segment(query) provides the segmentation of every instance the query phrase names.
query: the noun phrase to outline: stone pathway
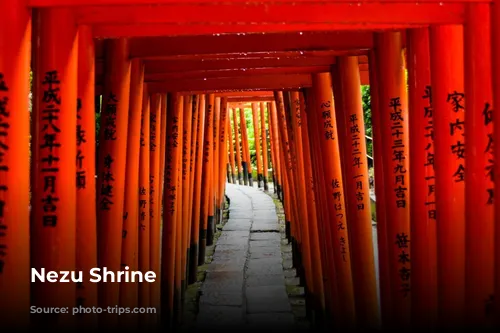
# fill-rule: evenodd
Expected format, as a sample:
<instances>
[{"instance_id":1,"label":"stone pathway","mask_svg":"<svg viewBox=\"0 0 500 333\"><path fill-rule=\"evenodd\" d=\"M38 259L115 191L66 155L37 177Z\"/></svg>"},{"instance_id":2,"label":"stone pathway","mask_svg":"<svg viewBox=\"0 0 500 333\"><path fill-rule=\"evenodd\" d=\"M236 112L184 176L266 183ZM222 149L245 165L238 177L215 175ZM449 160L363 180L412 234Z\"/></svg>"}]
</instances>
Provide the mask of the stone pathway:
<instances>
[{"instance_id":1,"label":"stone pathway","mask_svg":"<svg viewBox=\"0 0 500 333\"><path fill-rule=\"evenodd\" d=\"M245 328L252 329L293 329L294 320L285 284L281 253L281 239L275 205L271 197L254 187L226 184L226 194L230 201L228 222L224 226L216 245L213 260L207 270L207 275L202 287L196 326L202 329L212 328L241 330Z\"/></svg>"}]
</instances>

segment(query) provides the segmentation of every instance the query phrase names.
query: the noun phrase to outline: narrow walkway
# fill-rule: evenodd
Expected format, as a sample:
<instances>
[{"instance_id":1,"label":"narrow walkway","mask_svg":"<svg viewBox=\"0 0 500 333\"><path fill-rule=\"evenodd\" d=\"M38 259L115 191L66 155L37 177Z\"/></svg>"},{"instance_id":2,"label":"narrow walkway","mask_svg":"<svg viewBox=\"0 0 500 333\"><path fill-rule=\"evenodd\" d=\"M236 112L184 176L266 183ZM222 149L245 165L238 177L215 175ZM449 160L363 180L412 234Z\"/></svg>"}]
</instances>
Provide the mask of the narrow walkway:
<instances>
[{"instance_id":1,"label":"narrow walkway","mask_svg":"<svg viewBox=\"0 0 500 333\"><path fill-rule=\"evenodd\" d=\"M207 271L207 275L202 287L197 320L197 326L204 329L209 328L232 329L241 330L242 328L255 329L263 328L292 329L294 319L286 289L281 254L279 225L275 206L271 197L256 188L231 184L226 184L226 194L230 201L228 221L225 225L216 245L213 260Z\"/></svg>"}]
</instances>

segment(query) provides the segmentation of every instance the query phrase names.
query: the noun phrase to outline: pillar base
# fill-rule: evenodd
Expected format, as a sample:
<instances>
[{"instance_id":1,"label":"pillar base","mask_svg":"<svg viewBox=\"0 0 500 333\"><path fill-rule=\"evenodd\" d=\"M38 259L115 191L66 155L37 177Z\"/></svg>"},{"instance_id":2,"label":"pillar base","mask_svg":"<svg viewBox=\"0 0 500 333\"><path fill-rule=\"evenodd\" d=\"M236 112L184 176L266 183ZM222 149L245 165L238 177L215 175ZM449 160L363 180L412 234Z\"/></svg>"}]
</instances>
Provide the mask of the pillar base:
<instances>
[{"instance_id":1,"label":"pillar base","mask_svg":"<svg viewBox=\"0 0 500 333\"><path fill-rule=\"evenodd\" d=\"M249 186L253 187L253 178L251 173L248 173L248 176Z\"/></svg>"},{"instance_id":2,"label":"pillar base","mask_svg":"<svg viewBox=\"0 0 500 333\"><path fill-rule=\"evenodd\" d=\"M171 309L170 310L168 305L166 306L162 306L161 311L161 317L160 315L161 324L160 324L163 331L168 331L172 329L173 327L174 321L174 317L173 313L175 312Z\"/></svg>"},{"instance_id":3,"label":"pillar base","mask_svg":"<svg viewBox=\"0 0 500 333\"><path fill-rule=\"evenodd\" d=\"M172 323L174 327L178 326L182 321L183 306L182 299L182 294L181 287L176 287L174 291L174 304L173 319L173 323Z\"/></svg>"},{"instance_id":4,"label":"pillar base","mask_svg":"<svg viewBox=\"0 0 500 333\"><path fill-rule=\"evenodd\" d=\"M185 274L186 278L185 279L185 284L186 290L189 284L189 274L190 268L189 270L190 256L190 249L186 249L186 261Z\"/></svg>"},{"instance_id":5,"label":"pillar base","mask_svg":"<svg viewBox=\"0 0 500 333\"><path fill-rule=\"evenodd\" d=\"M288 241L289 244L291 240L291 225L290 221L285 221L285 234Z\"/></svg>"},{"instance_id":6,"label":"pillar base","mask_svg":"<svg viewBox=\"0 0 500 333\"><path fill-rule=\"evenodd\" d=\"M189 266L188 283L191 284L197 282L198 264L198 259L199 249L198 244L191 244L191 246L189 250L190 253L189 258Z\"/></svg>"},{"instance_id":7,"label":"pillar base","mask_svg":"<svg viewBox=\"0 0 500 333\"><path fill-rule=\"evenodd\" d=\"M206 246L207 238L206 240L207 234L207 230L200 230L200 241L199 245L198 264L199 266L203 265L205 262Z\"/></svg>"},{"instance_id":8,"label":"pillar base","mask_svg":"<svg viewBox=\"0 0 500 333\"><path fill-rule=\"evenodd\" d=\"M248 178L248 171L247 164L246 162L242 162L243 178L243 182L246 187L248 184L249 179Z\"/></svg>"},{"instance_id":9,"label":"pillar base","mask_svg":"<svg viewBox=\"0 0 500 333\"><path fill-rule=\"evenodd\" d=\"M267 177L263 177L263 183L264 189L266 192L269 191L268 182Z\"/></svg>"},{"instance_id":10,"label":"pillar base","mask_svg":"<svg viewBox=\"0 0 500 333\"><path fill-rule=\"evenodd\" d=\"M282 200L282 203L284 199L283 197L283 193L281 187L281 185L277 183L276 182L276 186L275 187L277 191L277 195L281 202Z\"/></svg>"},{"instance_id":11,"label":"pillar base","mask_svg":"<svg viewBox=\"0 0 500 333\"><path fill-rule=\"evenodd\" d=\"M261 188L261 182L263 182L263 178L262 174L258 174L257 176L258 184L258 188Z\"/></svg>"},{"instance_id":12,"label":"pillar base","mask_svg":"<svg viewBox=\"0 0 500 333\"><path fill-rule=\"evenodd\" d=\"M181 304L184 304L185 298L185 293L187 286L186 280L181 280L181 284L180 295Z\"/></svg>"},{"instance_id":13,"label":"pillar base","mask_svg":"<svg viewBox=\"0 0 500 333\"><path fill-rule=\"evenodd\" d=\"M299 272L298 269L299 265L299 261L297 245L296 239L292 237L290 241L292 250L292 263L294 268L296 268L297 276Z\"/></svg>"},{"instance_id":14,"label":"pillar base","mask_svg":"<svg viewBox=\"0 0 500 333\"><path fill-rule=\"evenodd\" d=\"M207 222L208 227L206 237L206 245L209 246L213 245L214 236L215 232L214 220L214 216L208 216L208 224Z\"/></svg>"}]
</instances>

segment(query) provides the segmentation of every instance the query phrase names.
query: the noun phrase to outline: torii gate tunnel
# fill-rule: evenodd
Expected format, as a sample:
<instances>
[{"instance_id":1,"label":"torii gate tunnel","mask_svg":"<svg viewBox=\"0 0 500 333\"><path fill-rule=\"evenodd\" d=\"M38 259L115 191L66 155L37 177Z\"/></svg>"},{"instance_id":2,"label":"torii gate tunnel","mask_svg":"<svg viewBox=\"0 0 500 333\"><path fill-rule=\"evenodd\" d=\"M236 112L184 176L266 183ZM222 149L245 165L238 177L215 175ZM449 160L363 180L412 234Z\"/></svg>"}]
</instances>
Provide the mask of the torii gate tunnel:
<instances>
[{"instance_id":1,"label":"torii gate tunnel","mask_svg":"<svg viewBox=\"0 0 500 333\"><path fill-rule=\"evenodd\" d=\"M275 192L284 205L287 237L293 246L294 265L305 284L307 309L322 327L338 330L363 329L424 329L494 328L500 325L500 215L493 191L500 181L497 150L492 147L500 138L495 105L500 103L500 0L259 1L153 0L0 0L0 329L17 328L149 329L179 327L186 287L197 281L197 272L214 237L224 204L225 183L229 182ZM79 307L154 307L155 313L120 316L115 312L74 316L65 313L33 314L31 308L67 309ZM136 273L135 282L92 282L97 271ZM364 116L361 85L370 85L371 126ZM373 161L367 158L366 127L373 128ZM376 209L376 244L372 236L372 210ZM374 196L368 172L374 164ZM252 113L248 128L245 110ZM250 133L256 149L250 149Z\"/></svg>"}]
</instances>

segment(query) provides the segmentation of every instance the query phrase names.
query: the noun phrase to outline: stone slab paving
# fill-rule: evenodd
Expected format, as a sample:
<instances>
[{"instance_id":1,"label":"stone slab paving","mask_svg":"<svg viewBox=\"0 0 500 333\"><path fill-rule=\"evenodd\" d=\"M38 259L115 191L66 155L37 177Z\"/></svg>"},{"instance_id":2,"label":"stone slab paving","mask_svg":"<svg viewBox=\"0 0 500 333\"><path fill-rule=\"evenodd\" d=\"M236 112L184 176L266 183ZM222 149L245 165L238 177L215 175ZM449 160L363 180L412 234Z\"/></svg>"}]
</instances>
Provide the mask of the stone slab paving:
<instances>
[{"instance_id":1,"label":"stone slab paving","mask_svg":"<svg viewBox=\"0 0 500 333\"><path fill-rule=\"evenodd\" d=\"M274 328L287 330L293 326L294 320L285 284L285 278L282 265L280 228L275 206L271 197L262 191L254 187L226 184L226 194L230 201L228 222L224 226L216 245L213 260L207 269L207 275L202 287L197 324L198 328L258 329Z\"/></svg>"}]
</instances>

